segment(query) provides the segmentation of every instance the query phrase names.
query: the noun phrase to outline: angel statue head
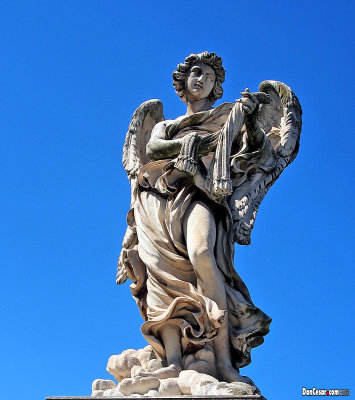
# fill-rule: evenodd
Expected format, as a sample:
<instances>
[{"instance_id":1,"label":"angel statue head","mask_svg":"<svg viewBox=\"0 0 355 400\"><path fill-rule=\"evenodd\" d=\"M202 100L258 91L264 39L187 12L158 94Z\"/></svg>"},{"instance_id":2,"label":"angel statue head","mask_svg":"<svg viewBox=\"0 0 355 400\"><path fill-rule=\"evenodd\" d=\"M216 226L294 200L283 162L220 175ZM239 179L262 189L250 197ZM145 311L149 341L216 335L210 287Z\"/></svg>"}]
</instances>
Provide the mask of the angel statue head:
<instances>
[{"instance_id":1,"label":"angel statue head","mask_svg":"<svg viewBox=\"0 0 355 400\"><path fill-rule=\"evenodd\" d=\"M217 99L221 98L223 94L222 84L225 79L225 70L222 65L222 59L215 53L206 51L198 54L193 53L186 57L184 63L179 63L176 70L172 73L173 79L173 85L177 94L178 94L182 101L187 102L186 89L197 99L202 98L208 98L212 106ZM199 77L203 75L206 76L205 83L199 82Z\"/></svg>"}]
</instances>

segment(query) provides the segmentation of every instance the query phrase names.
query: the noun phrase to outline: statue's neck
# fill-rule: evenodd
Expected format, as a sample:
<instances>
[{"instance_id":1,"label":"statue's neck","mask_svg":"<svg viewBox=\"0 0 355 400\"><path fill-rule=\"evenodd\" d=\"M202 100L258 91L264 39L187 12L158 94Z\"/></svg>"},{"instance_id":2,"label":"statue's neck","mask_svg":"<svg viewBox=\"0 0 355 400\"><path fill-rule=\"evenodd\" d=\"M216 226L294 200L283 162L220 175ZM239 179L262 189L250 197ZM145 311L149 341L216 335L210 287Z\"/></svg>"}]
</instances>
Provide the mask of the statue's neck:
<instances>
[{"instance_id":1,"label":"statue's neck","mask_svg":"<svg viewBox=\"0 0 355 400\"><path fill-rule=\"evenodd\" d=\"M203 111L207 111L211 109L213 103L208 99L201 99L203 100L189 101L188 99L187 104L187 111L185 115L187 116Z\"/></svg>"}]
</instances>

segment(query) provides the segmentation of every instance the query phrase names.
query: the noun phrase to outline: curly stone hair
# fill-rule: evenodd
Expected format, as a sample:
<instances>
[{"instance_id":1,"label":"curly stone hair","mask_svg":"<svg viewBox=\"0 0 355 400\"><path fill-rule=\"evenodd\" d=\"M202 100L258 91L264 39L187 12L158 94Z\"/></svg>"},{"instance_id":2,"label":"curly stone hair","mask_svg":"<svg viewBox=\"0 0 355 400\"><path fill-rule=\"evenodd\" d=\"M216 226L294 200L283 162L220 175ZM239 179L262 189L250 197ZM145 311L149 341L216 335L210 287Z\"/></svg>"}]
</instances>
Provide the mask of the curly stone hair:
<instances>
[{"instance_id":1,"label":"curly stone hair","mask_svg":"<svg viewBox=\"0 0 355 400\"><path fill-rule=\"evenodd\" d=\"M184 63L179 63L176 70L172 73L173 81L173 85L176 92L179 96L182 101L186 102L185 87L186 74L193 65L197 62L201 62L212 67L214 70L216 78L214 86L208 98L214 103L218 99L222 97L223 93L222 83L225 81L225 70L222 65L222 59L214 53L206 51L198 54L193 53L186 57Z\"/></svg>"}]
</instances>

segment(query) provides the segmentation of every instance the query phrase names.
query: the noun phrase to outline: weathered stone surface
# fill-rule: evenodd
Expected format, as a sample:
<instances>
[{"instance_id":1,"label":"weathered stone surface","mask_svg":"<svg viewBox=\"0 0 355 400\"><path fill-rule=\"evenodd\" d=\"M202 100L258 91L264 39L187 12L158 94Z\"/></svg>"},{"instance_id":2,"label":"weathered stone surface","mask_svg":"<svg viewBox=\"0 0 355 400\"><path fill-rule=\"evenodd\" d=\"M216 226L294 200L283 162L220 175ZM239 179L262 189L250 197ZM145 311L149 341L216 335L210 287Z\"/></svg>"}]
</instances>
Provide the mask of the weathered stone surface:
<instances>
[{"instance_id":1,"label":"weathered stone surface","mask_svg":"<svg viewBox=\"0 0 355 400\"><path fill-rule=\"evenodd\" d=\"M216 394L217 395L230 395L234 396L247 395L251 395L260 394L259 390L254 386L250 386L249 384L242 382L237 382L229 383L221 382L217 384L217 386L209 393L212 395Z\"/></svg>"},{"instance_id":2,"label":"weathered stone surface","mask_svg":"<svg viewBox=\"0 0 355 400\"><path fill-rule=\"evenodd\" d=\"M196 382L191 388L191 395L203 396L215 394L216 390L215 389L217 385L216 383L213 383L207 380L200 382Z\"/></svg>"},{"instance_id":3,"label":"weathered stone surface","mask_svg":"<svg viewBox=\"0 0 355 400\"><path fill-rule=\"evenodd\" d=\"M116 398L119 397L123 397L124 395L116 388L114 389L109 389L105 391L104 392L103 397L112 397Z\"/></svg>"},{"instance_id":4,"label":"weathered stone surface","mask_svg":"<svg viewBox=\"0 0 355 400\"><path fill-rule=\"evenodd\" d=\"M184 360L183 369L188 370L194 370L200 373L216 376L215 361L215 357L213 352L210 347L206 347L197 351L196 353L188 355Z\"/></svg>"},{"instance_id":5,"label":"weathered stone surface","mask_svg":"<svg viewBox=\"0 0 355 400\"><path fill-rule=\"evenodd\" d=\"M150 390L155 390L159 388L160 382L158 378L152 377L136 377L134 378L128 378L124 379L119 383L118 388L124 395L129 396L133 394L138 394L142 395L146 393Z\"/></svg>"},{"instance_id":6,"label":"weathered stone surface","mask_svg":"<svg viewBox=\"0 0 355 400\"><path fill-rule=\"evenodd\" d=\"M189 395L194 394L199 391L199 388L209 384L217 384L220 382L215 378L206 374L202 374L192 370L185 370L180 373L178 380L178 385L181 391L185 395Z\"/></svg>"},{"instance_id":7,"label":"weathered stone surface","mask_svg":"<svg viewBox=\"0 0 355 400\"><path fill-rule=\"evenodd\" d=\"M99 379L97 379L93 381L92 386L92 390L104 390L113 389L117 387L117 383L111 380Z\"/></svg>"},{"instance_id":8,"label":"weathered stone surface","mask_svg":"<svg viewBox=\"0 0 355 400\"><path fill-rule=\"evenodd\" d=\"M141 366L136 365L132 367L131 372L131 378L133 378L137 376L141 372L146 370Z\"/></svg>"},{"instance_id":9,"label":"weathered stone surface","mask_svg":"<svg viewBox=\"0 0 355 400\"><path fill-rule=\"evenodd\" d=\"M103 397L104 395L104 391L102 390L93 390L91 396L94 397Z\"/></svg>"},{"instance_id":10,"label":"weathered stone surface","mask_svg":"<svg viewBox=\"0 0 355 400\"><path fill-rule=\"evenodd\" d=\"M163 366L161 361L157 359L151 359L148 363L147 370L151 372L157 371L158 370L162 368Z\"/></svg>"},{"instance_id":11,"label":"weathered stone surface","mask_svg":"<svg viewBox=\"0 0 355 400\"><path fill-rule=\"evenodd\" d=\"M149 391L143 396L148 397L159 397L160 395L158 391L156 390L151 390Z\"/></svg>"},{"instance_id":12,"label":"weathered stone surface","mask_svg":"<svg viewBox=\"0 0 355 400\"><path fill-rule=\"evenodd\" d=\"M149 368L149 363L152 359L156 359L156 356L151 346L149 345L144 348L137 351L136 356L138 359L142 367L146 370L150 369Z\"/></svg>"},{"instance_id":13,"label":"weathered stone surface","mask_svg":"<svg viewBox=\"0 0 355 400\"><path fill-rule=\"evenodd\" d=\"M259 395L228 396L186 396L180 395L182 396L164 396L160 397L158 396L160 400L182 400L186 399L191 400L203 400L208 399L215 400L219 399L230 400L267 400L263 396ZM153 390L148 393L153 394L148 396L147 394L142 396L138 394L134 394L128 397L124 396L122 397L120 396L116 397L120 400L128 400L135 397L154 400L157 396L155 395L159 392ZM47 397L46 400L91 400L93 397L85 396L71 396L63 397L57 396L59 397ZM96 400L106 400L108 397L95 397Z\"/></svg>"},{"instance_id":14,"label":"weathered stone surface","mask_svg":"<svg viewBox=\"0 0 355 400\"><path fill-rule=\"evenodd\" d=\"M110 380L95 380L93 383L93 398L102 395L101 390L104 389L103 395L107 397L116 394L122 396L133 396L140 395L157 397L186 395L191 396L220 396L251 395L260 394L260 392L252 381L247 377L239 376L244 382L236 382L232 383L220 382L214 376L193 370L182 370L177 378L159 378L151 376L143 376L161 370L162 366L161 360L157 359L150 346L147 347L136 351L131 349L122 353L122 355L115 356L113 362L116 375L124 374L131 376L128 378L123 378L116 389L116 383ZM188 365L191 367L196 366L200 363L201 371L206 363L214 363L214 354L207 346L194 354L187 357L184 362L184 368ZM140 363L139 358L145 366L145 369Z\"/></svg>"},{"instance_id":15,"label":"weathered stone surface","mask_svg":"<svg viewBox=\"0 0 355 400\"><path fill-rule=\"evenodd\" d=\"M178 384L178 378L169 378L165 379L161 379L158 393L159 391L159 396L176 396L181 395L183 394Z\"/></svg>"},{"instance_id":16,"label":"weathered stone surface","mask_svg":"<svg viewBox=\"0 0 355 400\"><path fill-rule=\"evenodd\" d=\"M132 378L136 376L141 372L152 372L162 368L162 364L161 360L157 359L155 354L150 345L145 347L145 348L137 350L130 349L125 351L118 355L114 355L109 358L107 366L107 371L115 377L119 381L125 378Z\"/></svg>"},{"instance_id":17,"label":"weathered stone surface","mask_svg":"<svg viewBox=\"0 0 355 400\"><path fill-rule=\"evenodd\" d=\"M125 350L122 354L118 355L113 355L109 358L106 370L115 377L118 382L124 378L127 378L131 376L131 370L135 365L141 366L139 359L135 356L137 351L133 350Z\"/></svg>"}]
</instances>

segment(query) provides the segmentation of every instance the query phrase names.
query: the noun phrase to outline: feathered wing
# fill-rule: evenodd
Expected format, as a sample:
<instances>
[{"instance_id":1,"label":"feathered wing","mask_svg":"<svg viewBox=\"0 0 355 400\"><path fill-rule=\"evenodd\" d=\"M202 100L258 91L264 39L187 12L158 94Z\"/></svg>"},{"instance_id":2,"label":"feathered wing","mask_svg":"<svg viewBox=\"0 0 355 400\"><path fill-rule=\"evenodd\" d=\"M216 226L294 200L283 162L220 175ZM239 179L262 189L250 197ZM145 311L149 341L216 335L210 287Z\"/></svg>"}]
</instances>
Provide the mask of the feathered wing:
<instances>
[{"instance_id":1,"label":"feathered wing","mask_svg":"<svg viewBox=\"0 0 355 400\"><path fill-rule=\"evenodd\" d=\"M238 244L248 245L251 241L250 235L253 228L257 212L260 204L269 189L279 177L282 172L295 158L298 152L302 121L302 110L299 101L289 86L281 82L268 80L260 83L259 90L268 94L271 99L270 103L261 105L257 117L259 125L264 131L269 140L265 140L263 151L267 152L266 146L270 148L270 156L268 160L261 154L258 165L250 166L250 172L241 184L234 187L234 191L229 200L229 204L233 219L234 239ZM253 155L248 159L251 164Z\"/></svg>"},{"instance_id":2,"label":"feathered wing","mask_svg":"<svg viewBox=\"0 0 355 400\"><path fill-rule=\"evenodd\" d=\"M135 228L134 209L135 194L138 174L141 168L150 161L146 153L146 146L151 136L152 129L156 124L164 119L162 102L157 99L153 99L144 102L136 109L132 117L126 136L123 148L122 162L131 184L131 208L127 216L127 229L123 240L121 253L118 262L116 281L117 284L123 284L128 278L135 282L136 276L133 265L138 264L131 259L135 253L134 249L138 242Z\"/></svg>"},{"instance_id":3,"label":"feathered wing","mask_svg":"<svg viewBox=\"0 0 355 400\"><path fill-rule=\"evenodd\" d=\"M163 110L163 106L161 101L157 99L153 99L144 102L136 109L132 117L126 136L123 148L123 153L122 160L124 168L129 178L135 178L141 167L150 161L150 160L146 153L146 146L150 138L153 127L160 121L164 120Z\"/></svg>"}]
</instances>

